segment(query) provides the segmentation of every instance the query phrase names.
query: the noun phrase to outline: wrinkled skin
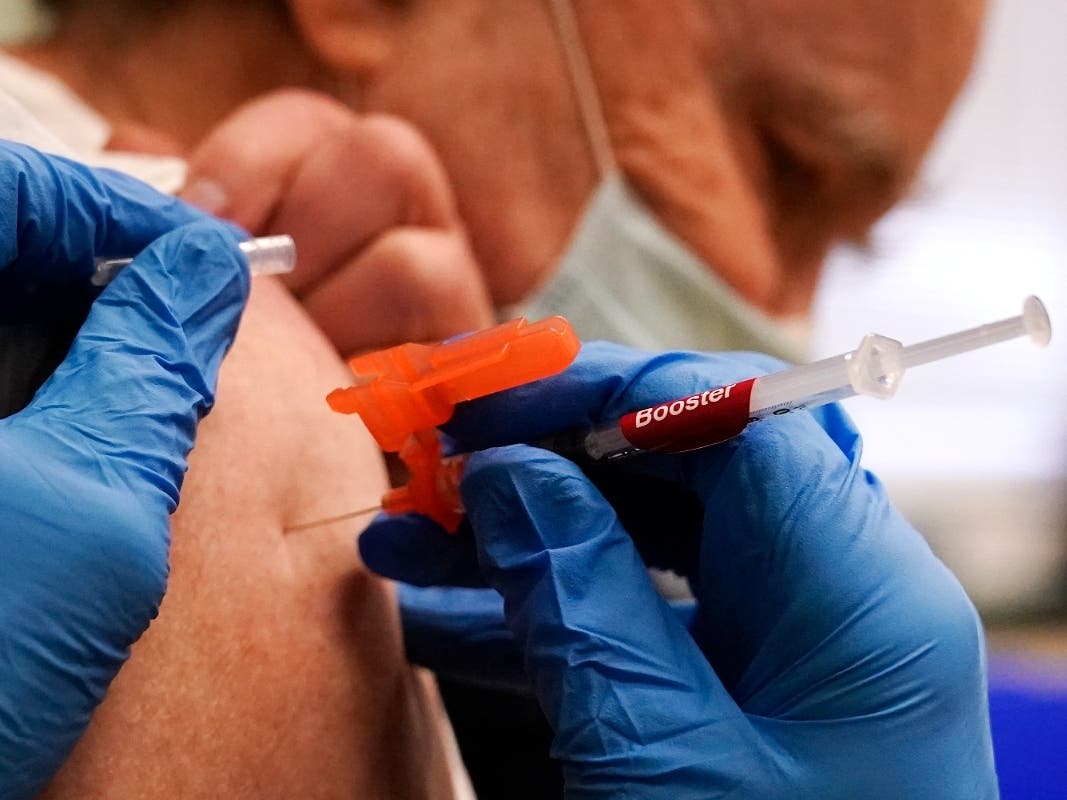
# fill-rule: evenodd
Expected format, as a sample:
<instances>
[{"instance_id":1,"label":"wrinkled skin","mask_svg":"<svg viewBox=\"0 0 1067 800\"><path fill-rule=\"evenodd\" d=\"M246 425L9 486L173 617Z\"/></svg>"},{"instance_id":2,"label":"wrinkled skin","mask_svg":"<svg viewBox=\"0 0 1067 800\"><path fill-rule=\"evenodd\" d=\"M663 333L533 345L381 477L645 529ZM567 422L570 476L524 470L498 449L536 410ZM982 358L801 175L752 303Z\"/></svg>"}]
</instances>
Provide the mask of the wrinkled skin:
<instances>
[{"instance_id":1,"label":"wrinkled skin","mask_svg":"<svg viewBox=\"0 0 1067 800\"><path fill-rule=\"evenodd\" d=\"M602 105L614 158L657 215L748 301L772 314L807 311L826 251L837 241L861 238L876 218L905 193L973 58L984 7L982 0L910 0L893 4L831 0L629 0L622 2L574 0L577 28ZM162 20L142 19L117 62L101 55L98 6L77 7L53 42L17 52L60 75L120 127L120 144L158 147L158 134L169 136L172 149L191 151L232 109L272 88L297 85L328 92L362 112L387 112L414 126L441 161L485 283L482 289L467 284L472 297L485 290L497 307L516 302L549 277L600 177L580 117L563 45L547 0L502 4L489 0L388 4L370 0L288 0L289 20L255 3L223 8L193 1ZM209 178L240 198L248 190L248 155L247 129L213 140L211 157L194 165L194 178ZM333 124L311 115L294 116L282 100L268 128L276 159L300 154L313 130ZM353 185L343 169L319 177L324 196L348 198ZM452 259L438 274L468 274L469 265ZM437 243L419 249L430 263L442 264ZM190 40L199 41L198 59L186 58ZM160 71L161 63L181 63L181 70Z\"/></svg>"},{"instance_id":2,"label":"wrinkled skin","mask_svg":"<svg viewBox=\"0 0 1067 800\"><path fill-rule=\"evenodd\" d=\"M360 519L286 535L284 526L371 504L385 484L384 471L371 440L356 422L331 413L321 397L347 379L346 370L284 289L272 279L257 279L234 348L222 368L216 410L202 423L173 525L169 582L159 615L136 645L74 752L43 796L51 799L95 797L268 798L451 797L435 695L404 660L392 590L359 564L350 543Z\"/></svg>"}]
</instances>

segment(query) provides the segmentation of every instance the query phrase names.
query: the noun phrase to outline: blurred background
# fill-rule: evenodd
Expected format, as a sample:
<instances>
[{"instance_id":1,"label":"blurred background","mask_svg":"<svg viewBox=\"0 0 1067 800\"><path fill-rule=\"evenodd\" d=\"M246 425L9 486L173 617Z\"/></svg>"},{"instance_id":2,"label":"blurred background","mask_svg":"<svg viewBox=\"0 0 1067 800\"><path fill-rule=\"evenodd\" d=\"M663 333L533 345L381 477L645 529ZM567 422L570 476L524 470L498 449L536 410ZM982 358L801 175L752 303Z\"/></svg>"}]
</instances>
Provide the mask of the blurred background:
<instances>
[{"instance_id":1,"label":"blurred background","mask_svg":"<svg viewBox=\"0 0 1067 800\"><path fill-rule=\"evenodd\" d=\"M984 45L969 85L944 129L912 198L881 221L865 251L843 250L834 255L816 307L812 356L821 357L853 348L872 329L907 343L1018 313L1025 295L1039 294L1051 313L1054 330L1052 346L1041 351L1020 340L909 373L891 404L859 397L848 404L866 437L865 463L885 480L895 500L959 576L990 622L1048 616L1067 606L1067 269L1067 92L1061 77L1067 73L1067 4L1060 0L1002 0L991 4ZM0 43L31 35L39 23L30 0L0 0Z\"/></svg>"},{"instance_id":2,"label":"blurred background","mask_svg":"<svg viewBox=\"0 0 1067 800\"><path fill-rule=\"evenodd\" d=\"M0 0L0 42L14 40L26 35L32 34L40 23L28 0Z\"/></svg>"},{"instance_id":3,"label":"blurred background","mask_svg":"<svg viewBox=\"0 0 1067 800\"><path fill-rule=\"evenodd\" d=\"M910 372L892 403L857 397L847 406L866 435L865 464L883 478L897 502L959 576L990 622L1050 617L1067 606L1067 268L1067 86L1067 4L1061 0L993 0L983 47L970 82L943 131L912 197L879 223L866 250L845 249L834 255L816 306L812 357L821 357L851 349L871 330L907 343L1019 313L1024 296L1037 293L1049 308L1054 330L1052 345L1041 351L1021 340ZM40 23L29 0L0 0L0 43L30 35Z\"/></svg>"},{"instance_id":4,"label":"blurred background","mask_svg":"<svg viewBox=\"0 0 1067 800\"><path fill-rule=\"evenodd\" d=\"M894 498L957 573L989 620L1047 615L1064 605L1067 543L1067 268L1067 90L1061 77L1067 74L1067 4L1059 0L1002 0L991 5L984 45L969 85L944 130L913 196L878 224L867 252L841 251L834 258L818 302L813 355L820 356L852 348L871 329L907 343L1016 314L1026 294L1038 294L1049 308L1054 332L1051 347L1042 351L1021 340L916 370L905 376L899 395L890 403L859 397L848 405L866 438L865 463L886 481Z\"/></svg>"},{"instance_id":5,"label":"blurred background","mask_svg":"<svg viewBox=\"0 0 1067 800\"><path fill-rule=\"evenodd\" d=\"M962 581L981 612L989 634L991 715L1002 798L1067 798L1067 142L1067 4L1061 0L1002 0L991 4L984 44L970 83L944 130L913 196L878 224L867 250L836 253L816 306L814 357L848 350L872 329L907 343L1018 313L1023 297L1037 293L1048 307L1054 330L1051 346L1041 351L1021 339L906 374L898 397L888 403L859 397L847 405L865 435L865 464L884 479L893 498Z\"/></svg>"},{"instance_id":6,"label":"blurred background","mask_svg":"<svg viewBox=\"0 0 1067 800\"><path fill-rule=\"evenodd\" d=\"M1020 340L909 373L897 398L889 403L858 397L847 406L866 435L865 463L887 483L891 495L959 577L982 612L990 634L992 712L1003 797L1067 797L1067 507L1067 187L1067 3L1062 0L1000 0L991 4L983 48L969 85L942 134L912 198L882 220L865 249L836 252L817 302L812 357L822 357L853 348L864 334L874 330L907 343L1016 314L1027 294L1037 294L1045 301L1053 321L1053 343L1044 351ZM0 0L0 42L26 35L37 24L25 0Z\"/></svg>"}]
</instances>

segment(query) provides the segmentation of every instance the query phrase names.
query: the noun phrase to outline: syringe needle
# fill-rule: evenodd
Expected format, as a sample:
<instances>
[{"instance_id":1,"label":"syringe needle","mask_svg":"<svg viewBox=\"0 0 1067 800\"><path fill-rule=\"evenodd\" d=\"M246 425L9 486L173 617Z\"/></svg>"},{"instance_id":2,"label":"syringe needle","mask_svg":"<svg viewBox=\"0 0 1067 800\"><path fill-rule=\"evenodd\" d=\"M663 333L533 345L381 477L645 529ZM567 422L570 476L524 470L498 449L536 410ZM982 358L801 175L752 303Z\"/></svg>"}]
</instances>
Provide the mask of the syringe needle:
<instances>
[{"instance_id":1,"label":"syringe needle","mask_svg":"<svg viewBox=\"0 0 1067 800\"><path fill-rule=\"evenodd\" d=\"M1052 328L1045 308L1037 297L1027 298L1019 315L908 346L879 334L868 334L854 350L807 364L674 398L629 412L618 419L578 430L563 431L534 442L538 446L560 454L584 466L596 461L602 463L650 452L679 454L718 444L738 435L751 423L859 395L888 399L895 394L906 369L1021 336L1028 336L1038 347L1048 344ZM466 461L464 454L441 458L439 441L431 429L419 429L427 438L414 440L420 460L408 485L392 489L383 496L382 505L290 527L289 532L349 519L382 507L386 513L424 513L454 532L463 513L459 487ZM371 393L380 376L370 368L371 382L331 393L331 406L338 411L363 414L369 426L389 418L377 406L390 402L391 395ZM388 428L389 451L406 447L403 430ZM454 399L470 398L466 383L459 382ZM390 352L372 354L376 370ZM567 347L561 353L569 363L575 351ZM437 425L448 416L436 421L428 417L423 424Z\"/></svg>"},{"instance_id":2,"label":"syringe needle","mask_svg":"<svg viewBox=\"0 0 1067 800\"><path fill-rule=\"evenodd\" d=\"M381 509L381 503L372 505L339 515L310 521L287 527L282 531L285 533L299 531L347 520Z\"/></svg>"}]
</instances>

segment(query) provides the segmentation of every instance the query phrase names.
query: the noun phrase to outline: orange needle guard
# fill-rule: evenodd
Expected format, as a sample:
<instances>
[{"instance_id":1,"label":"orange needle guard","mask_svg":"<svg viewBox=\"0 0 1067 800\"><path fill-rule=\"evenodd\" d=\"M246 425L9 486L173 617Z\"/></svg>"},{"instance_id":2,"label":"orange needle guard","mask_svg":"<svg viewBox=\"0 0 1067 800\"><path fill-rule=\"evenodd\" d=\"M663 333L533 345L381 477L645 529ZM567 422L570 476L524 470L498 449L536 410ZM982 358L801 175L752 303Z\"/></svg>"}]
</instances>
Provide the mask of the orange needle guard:
<instances>
[{"instance_id":1,"label":"orange needle guard","mask_svg":"<svg viewBox=\"0 0 1067 800\"><path fill-rule=\"evenodd\" d=\"M387 491L381 504L388 513L423 512L453 533L464 515L457 491L463 461L441 459L440 439L435 428L450 419L456 404L547 377L565 369L576 357L581 344L566 319L556 316L532 324L521 318L488 329L434 345L410 343L352 358L349 363L357 379L353 386L334 390L326 398L332 410L342 413L358 413L382 450L398 453L411 475L408 485Z\"/></svg>"}]
</instances>

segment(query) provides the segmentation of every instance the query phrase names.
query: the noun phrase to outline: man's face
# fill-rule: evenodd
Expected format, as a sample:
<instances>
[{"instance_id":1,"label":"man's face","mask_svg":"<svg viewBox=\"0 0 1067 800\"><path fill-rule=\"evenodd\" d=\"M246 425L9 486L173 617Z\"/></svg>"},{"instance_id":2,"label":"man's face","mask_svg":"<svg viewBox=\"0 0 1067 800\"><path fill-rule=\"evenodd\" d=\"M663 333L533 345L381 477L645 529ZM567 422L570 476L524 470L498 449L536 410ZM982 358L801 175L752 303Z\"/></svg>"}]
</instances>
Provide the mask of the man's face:
<instances>
[{"instance_id":1,"label":"man's face","mask_svg":"<svg viewBox=\"0 0 1067 800\"><path fill-rule=\"evenodd\" d=\"M862 238L871 224L906 192L972 62L984 7L984 0L847 0L714 0L708 8L719 20L724 46L716 83L732 118L739 146L770 215L772 231L785 257L821 260L829 243L844 238Z\"/></svg>"},{"instance_id":2,"label":"man's face","mask_svg":"<svg viewBox=\"0 0 1067 800\"><path fill-rule=\"evenodd\" d=\"M905 191L971 64L983 0L623 0L572 0L580 47L586 52L616 162L658 218L748 299L772 312L805 310L824 255L836 240L859 237ZM497 302L515 301L549 273L599 179L579 112L564 43L548 0L413 2L392 58L361 90L363 107L392 111L414 122L432 140L451 176L476 251L488 271Z\"/></svg>"}]
</instances>

